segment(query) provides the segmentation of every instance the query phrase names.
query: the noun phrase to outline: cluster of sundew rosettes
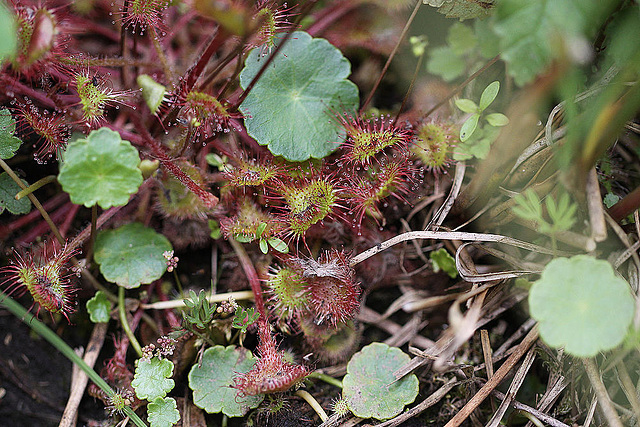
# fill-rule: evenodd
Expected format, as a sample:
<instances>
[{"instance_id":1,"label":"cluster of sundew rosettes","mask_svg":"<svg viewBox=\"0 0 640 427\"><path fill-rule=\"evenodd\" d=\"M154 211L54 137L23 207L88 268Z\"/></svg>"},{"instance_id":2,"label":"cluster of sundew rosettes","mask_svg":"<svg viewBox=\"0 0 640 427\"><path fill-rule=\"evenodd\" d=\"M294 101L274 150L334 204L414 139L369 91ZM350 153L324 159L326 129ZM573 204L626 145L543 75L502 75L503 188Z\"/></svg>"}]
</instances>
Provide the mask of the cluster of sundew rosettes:
<instances>
[{"instance_id":1,"label":"cluster of sundew rosettes","mask_svg":"<svg viewBox=\"0 0 640 427\"><path fill-rule=\"evenodd\" d=\"M267 281L268 294L270 294L269 303L273 307L275 315L296 321L311 318L316 324L328 326L334 328L338 325L353 319L359 309L361 288L355 279L355 273L348 263L348 256L343 252L335 250L323 252L318 261L311 259L291 258L285 261L284 266L278 269L273 269Z\"/></svg>"},{"instance_id":2,"label":"cluster of sundew rosettes","mask_svg":"<svg viewBox=\"0 0 640 427\"><path fill-rule=\"evenodd\" d=\"M66 120L63 114L55 112L41 111L27 99L25 104L18 104L15 115L19 133L24 137L35 133L39 146L34 154L35 161L42 164L54 156L58 157L59 153L63 151L70 136L70 127L66 124Z\"/></svg>"},{"instance_id":3,"label":"cluster of sundew rosettes","mask_svg":"<svg viewBox=\"0 0 640 427\"><path fill-rule=\"evenodd\" d=\"M417 158L427 169L436 173L441 173L450 165L453 149L458 141L456 128L451 124L443 121L433 120L429 120L418 125L415 135L414 144L410 149Z\"/></svg>"},{"instance_id":4,"label":"cluster of sundew rosettes","mask_svg":"<svg viewBox=\"0 0 640 427\"><path fill-rule=\"evenodd\" d=\"M68 269L67 264L76 251L68 249L66 245L62 248L45 244L35 252L16 253L14 258L9 265L1 268L0 272L6 276L0 286L6 286L5 291L10 295L14 293L19 296L23 295L26 291L30 293L37 308L37 315L42 308L53 314L59 313L69 321L69 315L75 311L74 295L76 291L71 284L70 278L74 274Z\"/></svg>"},{"instance_id":5,"label":"cluster of sundew rosettes","mask_svg":"<svg viewBox=\"0 0 640 427\"><path fill-rule=\"evenodd\" d=\"M284 351L278 350L274 337L271 334L270 326L266 320L261 317L258 321L259 343L257 350L259 358L251 371L235 376L233 387L237 389L240 397L274 393L286 391L300 384L303 379L309 374L309 370L304 366L288 362Z\"/></svg>"},{"instance_id":6,"label":"cluster of sundew rosettes","mask_svg":"<svg viewBox=\"0 0 640 427\"><path fill-rule=\"evenodd\" d=\"M356 117L346 114L338 118L346 134L346 139L341 147L342 153L338 161L338 166L347 170L348 181L344 186L346 190L343 195L351 207L355 225L360 226L366 212L378 222L382 216L378 205L390 195L404 201L403 196L408 192L409 184L413 181L417 171L412 166L409 149L413 139L413 131L410 125L397 126L389 117L370 118Z\"/></svg>"}]
</instances>

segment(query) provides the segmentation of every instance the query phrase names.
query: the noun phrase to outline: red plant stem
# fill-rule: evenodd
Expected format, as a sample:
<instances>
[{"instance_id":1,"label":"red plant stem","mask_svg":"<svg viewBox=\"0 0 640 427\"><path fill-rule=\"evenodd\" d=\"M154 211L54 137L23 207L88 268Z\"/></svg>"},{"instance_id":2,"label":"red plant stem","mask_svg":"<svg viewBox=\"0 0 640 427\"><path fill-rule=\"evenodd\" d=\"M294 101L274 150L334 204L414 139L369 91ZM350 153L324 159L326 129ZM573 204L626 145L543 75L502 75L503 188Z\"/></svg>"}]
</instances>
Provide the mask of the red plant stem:
<instances>
[{"instance_id":1,"label":"red plant stem","mask_svg":"<svg viewBox=\"0 0 640 427\"><path fill-rule=\"evenodd\" d=\"M315 37L323 32L340 18L348 13L360 5L360 2L339 2L331 7L324 9L322 16L319 16L316 21L307 28L306 32Z\"/></svg>"},{"instance_id":2,"label":"red plant stem","mask_svg":"<svg viewBox=\"0 0 640 427\"><path fill-rule=\"evenodd\" d=\"M77 213L82 205L77 205L69 202L70 207L64 222L61 223L59 227L60 232L63 237L66 237L69 230L73 221L76 217Z\"/></svg>"},{"instance_id":3,"label":"red plant stem","mask_svg":"<svg viewBox=\"0 0 640 427\"><path fill-rule=\"evenodd\" d=\"M218 32L209 43L207 47L192 68L187 71L187 77L183 80L184 84L180 86L176 92L179 95L186 94L192 90L196 82L204 70L210 59L216 51L217 52L222 43L227 39L228 35L222 28L218 28Z\"/></svg>"},{"instance_id":4,"label":"red plant stem","mask_svg":"<svg viewBox=\"0 0 640 427\"><path fill-rule=\"evenodd\" d=\"M216 206L218 202L218 198L209 192L203 189L197 184L169 158L163 146L154 139L151 136L139 117L132 115L132 119L135 123L136 127L141 131L146 146L150 148L154 155L169 172L192 192L202 200L208 208L212 208Z\"/></svg>"},{"instance_id":5,"label":"red plant stem","mask_svg":"<svg viewBox=\"0 0 640 427\"><path fill-rule=\"evenodd\" d=\"M181 322L175 314L172 309L164 310L167 322L172 329L179 329L181 326ZM161 285L160 287L161 280L157 280L154 289L157 296L160 301L168 301L169 299L163 290Z\"/></svg>"},{"instance_id":6,"label":"red plant stem","mask_svg":"<svg viewBox=\"0 0 640 427\"><path fill-rule=\"evenodd\" d=\"M244 272L249 282L250 286L255 298L255 307L261 318L266 322L267 316L263 298L263 293L257 273L253 264L248 255L241 244L232 238L229 238L229 242L232 246L239 259Z\"/></svg>"},{"instance_id":7,"label":"red plant stem","mask_svg":"<svg viewBox=\"0 0 640 427\"><path fill-rule=\"evenodd\" d=\"M640 186L628 194L609 209L608 212L614 221L619 222L640 207Z\"/></svg>"},{"instance_id":8,"label":"red plant stem","mask_svg":"<svg viewBox=\"0 0 640 427\"><path fill-rule=\"evenodd\" d=\"M32 228L26 232L18 238L16 238L16 242L21 245L29 244L33 242L40 237L47 233L50 227L48 223L43 220L40 221ZM51 221L56 224L60 223L66 215L70 206L65 205L50 214Z\"/></svg>"},{"instance_id":9,"label":"red plant stem","mask_svg":"<svg viewBox=\"0 0 640 427\"><path fill-rule=\"evenodd\" d=\"M4 240L8 234L18 229L30 224L40 216L40 213L36 210L34 210L29 213L20 217L6 225L0 225L0 240ZM43 203L43 208L48 211L55 209L66 201L68 201L68 195L65 193L59 193Z\"/></svg>"}]
</instances>

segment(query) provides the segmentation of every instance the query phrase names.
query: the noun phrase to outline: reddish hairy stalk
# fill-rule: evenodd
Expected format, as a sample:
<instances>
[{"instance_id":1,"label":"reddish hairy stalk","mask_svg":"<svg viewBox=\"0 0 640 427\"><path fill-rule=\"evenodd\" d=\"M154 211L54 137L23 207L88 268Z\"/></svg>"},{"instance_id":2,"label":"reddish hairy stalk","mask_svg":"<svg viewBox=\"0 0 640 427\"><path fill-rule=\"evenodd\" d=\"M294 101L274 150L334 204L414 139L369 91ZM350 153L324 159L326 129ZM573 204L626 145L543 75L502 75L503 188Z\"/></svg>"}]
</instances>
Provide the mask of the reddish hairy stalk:
<instances>
[{"instance_id":1,"label":"reddish hairy stalk","mask_svg":"<svg viewBox=\"0 0 640 427\"><path fill-rule=\"evenodd\" d=\"M218 198L212 194L198 186L188 175L177 166L167 154L163 146L152 137L144 126L140 118L136 116L131 116L137 127L141 132L146 146L150 148L154 155L169 172L192 192L202 200L208 208L212 208L216 206L218 202Z\"/></svg>"}]
</instances>

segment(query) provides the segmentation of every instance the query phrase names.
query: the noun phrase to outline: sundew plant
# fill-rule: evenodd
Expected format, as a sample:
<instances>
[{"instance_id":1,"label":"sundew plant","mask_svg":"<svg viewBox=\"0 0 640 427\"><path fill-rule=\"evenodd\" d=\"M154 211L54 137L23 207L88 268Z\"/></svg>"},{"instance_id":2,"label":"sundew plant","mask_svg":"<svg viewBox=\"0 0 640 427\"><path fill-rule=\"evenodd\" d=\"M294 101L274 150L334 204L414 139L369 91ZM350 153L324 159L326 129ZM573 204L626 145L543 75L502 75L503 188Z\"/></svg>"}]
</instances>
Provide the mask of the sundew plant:
<instances>
[{"instance_id":1,"label":"sundew plant","mask_svg":"<svg viewBox=\"0 0 640 427\"><path fill-rule=\"evenodd\" d=\"M0 414L10 425L68 425L76 416L87 425L337 426L365 422L391 425L637 425L640 418L639 380L639 193L640 7L630 0L470 0L422 1L134 0L0 1L0 309L4 337L1 366L10 367L28 360L51 369L1 369L10 384L0 399ZM55 415L39 416L45 401L37 396L65 396ZM71 360L81 374L56 371L56 360ZM36 346L12 338L14 333L46 338ZM27 357L24 349L42 345L56 349ZM64 378L64 389L49 379ZM79 356L71 347L87 348Z\"/></svg>"}]
</instances>

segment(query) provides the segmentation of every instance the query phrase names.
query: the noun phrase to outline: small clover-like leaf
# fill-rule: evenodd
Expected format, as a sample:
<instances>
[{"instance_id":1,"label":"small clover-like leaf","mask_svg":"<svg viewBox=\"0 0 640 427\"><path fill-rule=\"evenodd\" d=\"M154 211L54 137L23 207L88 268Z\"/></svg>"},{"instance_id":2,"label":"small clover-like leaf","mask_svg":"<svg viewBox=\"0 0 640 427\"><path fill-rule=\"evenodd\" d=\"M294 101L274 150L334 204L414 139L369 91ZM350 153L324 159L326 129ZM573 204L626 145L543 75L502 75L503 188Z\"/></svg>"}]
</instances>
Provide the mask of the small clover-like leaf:
<instances>
[{"instance_id":1,"label":"small clover-like leaf","mask_svg":"<svg viewBox=\"0 0 640 427\"><path fill-rule=\"evenodd\" d=\"M612 267L608 262L585 255L578 255L571 258L557 258L548 263L541 275L540 279L533 284L529 294L529 304L532 317L539 322L540 336L551 347L564 347L567 353L580 357L591 357L602 351L610 350L623 342L633 318L635 302L628 283L623 279L616 276Z\"/></svg>"},{"instance_id":2,"label":"small clover-like leaf","mask_svg":"<svg viewBox=\"0 0 640 427\"><path fill-rule=\"evenodd\" d=\"M467 99L461 98L463 99L459 99L455 100L455 104L457 108L466 113L478 113L479 111L478 105L473 101L469 99Z\"/></svg>"},{"instance_id":3,"label":"small clover-like leaf","mask_svg":"<svg viewBox=\"0 0 640 427\"><path fill-rule=\"evenodd\" d=\"M478 124L478 122L480 115L476 113L472 115L465 121L461 127L460 132L460 141L464 142L469 139L476 129Z\"/></svg>"},{"instance_id":4,"label":"small clover-like leaf","mask_svg":"<svg viewBox=\"0 0 640 427\"><path fill-rule=\"evenodd\" d=\"M268 252L268 242L264 239L260 239L259 244L260 249L263 254L267 254Z\"/></svg>"},{"instance_id":5,"label":"small clover-like leaf","mask_svg":"<svg viewBox=\"0 0 640 427\"><path fill-rule=\"evenodd\" d=\"M8 159L14 156L21 144L21 140L14 135L16 124L9 110L4 107L0 112L0 158L4 159ZM0 12L4 7L0 2Z\"/></svg>"},{"instance_id":6,"label":"small clover-like leaf","mask_svg":"<svg viewBox=\"0 0 640 427\"><path fill-rule=\"evenodd\" d=\"M163 398L159 397L148 404L148 417L151 427L170 427L176 424L180 420L180 416L175 399L169 397Z\"/></svg>"},{"instance_id":7,"label":"small clover-like leaf","mask_svg":"<svg viewBox=\"0 0 640 427\"><path fill-rule=\"evenodd\" d=\"M275 250L281 253L285 253L285 254L289 252L289 248L286 242L276 237L272 237L268 239L268 241L269 245Z\"/></svg>"},{"instance_id":8,"label":"small clover-like leaf","mask_svg":"<svg viewBox=\"0 0 640 427\"><path fill-rule=\"evenodd\" d=\"M152 401L159 397L164 397L168 392L172 390L175 384L173 379L169 378L173 375L174 365L170 360L154 357L148 360L146 359L138 359L133 381L130 383L136 392L136 396L140 399L145 399Z\"/></svg>"},{"instance_id":9,"label":"small clover-like leaf","mask_svg":"<svg viewBox=\"0 0 640 427\"><path fill-rule=\"evenodd\" d=\"M130 223L113 230L105 230L98 234L95 245L95 258L105 279L128 289L137 287L141 284L148 284L160 278L166 270L167 266L163 253L172 250L172 246L166 237L139 223Z\"/></svg>"},{"instance_id":10,"label":"small clover-like leaf","mask_svg":"<svg viewBox=\"0 0 640 427\"><path fill-rule=\"evenodd\" d=\"M233 386L233 380L235 376L248 372L252 369L256 361L250 351L244 348L232 346L225 347L218 345L206 350L203 355L201 364L195 364L191 369L188 376L189 386L193 391L193 398L194 404L209 413L217 413L221 412L230 417L237 417L242 416L252 409L257 407L264 399L264 395L248 396L239 396L237 390Z\"/></svg>"},{"instance_id":11,"label":"small clover-like leaf","mask_svg":"<svg viewBox=\"0 0 640 427\"><path fill-rule=\"evenodd\" d=\"M342 137L337 121L330 119L331 111L354 111L358 105L358 88L347 78L350 73L350 64L341 52L324 39L314 38L302 31L296 31L262 75L240 107L245 116L246 131L262 145L266 145L274 155L280 155L291 161L301 161L311 158L323 158L333 151ZM243 88L247 87L262 67L264 59L259 49L254 49L249 55L240 76L240 83Z\"/></svg>"},{"instance_id":12,"label":"small clover-like leaf","mask_svg":"<svg viewBox=\"0 0 640 427\"><path fill-rule=\"evenodd\" d=\"M222 233L218 221L210 219L209 221L208 219L208 225L210 232L210 237L211 237L215 240L219 239L222 235Z\"/></svg>"},{"instance_id":13,"label":"small clover-like leaf","mask_svg":"<svg viewBox=\"0 0 640 427\"><path fill-rule=\"evenodd\" d=\"M78 139L68 144L58 178L63 190L69 194L73 203L82 204L88 208L96 204L105 209L115 206L121 206L127 203L131 194L135 193L142 182L142 174L138 166L140 162L138 152L129 141L122 140L118 133L104 127L90 133L86 138Z\"/></svg>"},{"instance_id":14,"label":"small clover-like leaf","mask_svg":"<svg viewBox=\"0 0 640 427\"><path fill-rule=\"evenodd\" d=\"M452 278L457 277L458 273L455 262L455 259L448 253L446 249L442 248L431 252L429 256L433 263L434 271L437 272L441 270L445 272Z\"/></svg>"},{"instance_id":15,"label":"small clover-like leaf","mask_svg":"<svg viewBox=\"0 0 640 427\"><path fill-rule=\"evenodd\" d=\"M105 323L109 321L110 317L110 313L112 306L111 302L107 298L105 294L101 291L98 291L86 304L87 310L90 316L90 320L94 323Z\"/></svg>"},{"instance_id":16,"label":"small clover-like leaf","mask_svg":"<svg viewBox=\"0 0 640 427\"><path fill-rule=\"evenodd\" d=\"M488 114L485 118L490 125L496 127L501 127L506 126L509 122L509 121L508 117L501 113L490 113L492 114Z\"/></svg>"},{"instance_id":17,"label":"small clover-like leaf","mask_svg":"<svg viewBox=\"0 0 640 427\"><path fill-rule=\"evenodd\" d=\"M17 215L29 213L31 206L31 202L28 197L24 197L19 200L15 200L15 195L22 190L7 173L2 173L0 176L0 213L4 212L5 209L12 213ZM28 186L28 183L22 180L23 183Z\"/></svg>"},{"instance_id":18,"label":"small clover-like leaf","mask_svg":"<svg viewBox=\"0 0 640 427\"><path fill-rule=\"evenodd\" d=\"M409 362L410 358L399 349L382 343L374 343L365 347L351 358L347 366L347 374L343 380L343 397L348 403L349 409L357 416L363 418L375 418L381 420L392 418L400 413L406 405L414 401L418 393L419 383L414 373L397 380L394 375L395 371Z\"/></svg>"},{"instance_id":19,"label":"small clover-like leaf","mask_svg":"<svg viewBox=\"0 0 640 427\"><path fill-rule=\"evenodd\" d=\"M495 99L500 89L500 85L499 81L495 81L491 83L484 89L479 102L479 107L480 111L484 111Z\"/></svg>"}]
</instances>

